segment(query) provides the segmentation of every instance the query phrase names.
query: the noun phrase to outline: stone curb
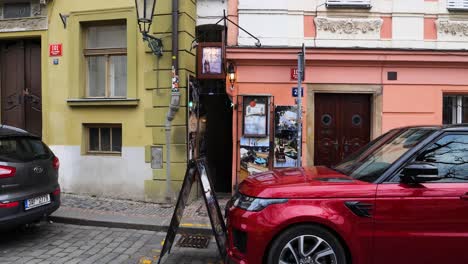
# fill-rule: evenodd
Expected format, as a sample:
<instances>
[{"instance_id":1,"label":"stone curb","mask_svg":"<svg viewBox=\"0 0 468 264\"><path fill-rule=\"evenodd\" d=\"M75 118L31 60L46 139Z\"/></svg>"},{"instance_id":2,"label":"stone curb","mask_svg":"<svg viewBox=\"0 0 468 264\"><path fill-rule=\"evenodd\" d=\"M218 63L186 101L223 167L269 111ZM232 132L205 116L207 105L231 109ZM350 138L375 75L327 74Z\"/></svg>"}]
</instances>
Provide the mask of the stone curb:
<instances>
[{"instance_id":1,"label":"stone curb","mask_svg":"<svg viewBox=\"0 0 468 264\"><path fill-rule=\"evenodd\" d=\"M48 219L54 222L68 224L103 227L116 228L131 229L152 231L159 232L167 232L169 226L155 225L136 223L130 223L118 222L99 220L94 220L74 218L50 215ZM178 233L197 234L210 235L214 234L212 230L208 228L198 227L187 227L179 226Z\"/></svg>"}]
</instances>

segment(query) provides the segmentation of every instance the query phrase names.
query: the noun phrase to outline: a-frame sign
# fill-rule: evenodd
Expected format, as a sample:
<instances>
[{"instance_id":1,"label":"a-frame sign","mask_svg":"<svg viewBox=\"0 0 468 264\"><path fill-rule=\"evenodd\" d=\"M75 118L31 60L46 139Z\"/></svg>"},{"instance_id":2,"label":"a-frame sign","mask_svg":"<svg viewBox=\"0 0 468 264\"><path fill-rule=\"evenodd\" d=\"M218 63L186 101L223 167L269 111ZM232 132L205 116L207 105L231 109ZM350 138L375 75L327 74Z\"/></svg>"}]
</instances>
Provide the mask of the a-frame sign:
<instances>
[{"instance_id":1,"label":"a-frame sign","mask_svg":"<svg viewBox=\"0 0 468 264\"><path fill-rule=\"evenodd\" d=\"M169 255L177 233L185 207L187 203L193 183L197 179L201 187L205 203L210 220L212 228L222 260L226 258L226 243L227 239L226 232L226 227L223 219L218 201L216 197L211 179L208 172L205 159L198 159L195 161L193 160L189 161L183 183L171 221L164 243L158 263L159 264L164 263Z\"/></svg>"}]
</instances>

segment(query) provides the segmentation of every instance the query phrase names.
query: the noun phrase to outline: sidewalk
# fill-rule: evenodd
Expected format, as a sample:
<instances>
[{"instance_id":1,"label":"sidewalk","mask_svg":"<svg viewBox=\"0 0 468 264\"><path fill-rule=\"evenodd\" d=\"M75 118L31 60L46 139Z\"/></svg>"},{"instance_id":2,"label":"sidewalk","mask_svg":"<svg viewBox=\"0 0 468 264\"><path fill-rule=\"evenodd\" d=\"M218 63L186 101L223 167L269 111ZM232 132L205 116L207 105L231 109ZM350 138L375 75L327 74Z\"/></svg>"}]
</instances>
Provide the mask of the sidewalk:
<instances>
[{"instance_id":1,"label":"sidewalk","mask_svg":"<svg viewBox=\"0 0 468 264\"><path fill-rule=\"evenodd\" d=\"M61 199L62 201L61 207L51 215L50 220L56 222L83 225L138 229L142 230L161 231L166 232L171 220L175 205L158 204L106 198L99 198L90 196L62 193ZM211 234L211 227L203 198L201 196L199 199L186 206L180 225L179 231L189 233L202 233ZM224 215L224 209L229 197L218 197L221 210Z\"/></svg>"}]
</instances>

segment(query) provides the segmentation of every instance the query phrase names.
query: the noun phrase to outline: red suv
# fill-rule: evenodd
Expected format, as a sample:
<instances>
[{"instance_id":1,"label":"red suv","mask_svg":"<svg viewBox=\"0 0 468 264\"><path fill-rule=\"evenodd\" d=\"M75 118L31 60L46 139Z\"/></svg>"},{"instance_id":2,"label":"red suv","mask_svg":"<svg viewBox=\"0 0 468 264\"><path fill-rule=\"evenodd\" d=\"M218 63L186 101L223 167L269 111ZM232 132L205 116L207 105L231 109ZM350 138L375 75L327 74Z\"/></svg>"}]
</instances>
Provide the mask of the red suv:
<instances>
[{"instance_id":1,"label":"red suv","mask_svg":"<svg viewBox=\"0 0 468 264\"><path fill-rule=\"evenodd\" d=\"M333 168L319 166L306 168L277 170L251 176L240 184L238 193L234 196L227 208L228 220L228 257L231 263L256 264L264 263L273 264L362 264L393 264L468 263L468 125L436 127L410 127L392 130L373 141Z\"/></svg>"}]
</instances>

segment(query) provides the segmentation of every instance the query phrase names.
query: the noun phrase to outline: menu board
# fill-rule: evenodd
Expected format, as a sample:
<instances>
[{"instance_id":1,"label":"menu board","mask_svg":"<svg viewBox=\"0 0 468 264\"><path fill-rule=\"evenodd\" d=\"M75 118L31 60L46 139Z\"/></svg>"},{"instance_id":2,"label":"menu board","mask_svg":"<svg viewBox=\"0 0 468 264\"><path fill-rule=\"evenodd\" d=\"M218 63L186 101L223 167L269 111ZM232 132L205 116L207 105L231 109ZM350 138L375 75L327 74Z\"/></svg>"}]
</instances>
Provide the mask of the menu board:
<instances>
[{"instance_id":1,"label":"menu board","mask_svg":"<svg viewBox=\"0 0 468 264\"><path fill-rule=\"evenodd\" d=\"M190 194L191 188L195 179L197 168L195 165L195 162L191 161L188 165L184 179L183 183L174 211L166 236L163 247L158 263L164 263L170 253L173 244L181 221L182 216Z\"/></svg>"},{"instance_id":2,"label":"menu board","mask_svg":"<svg viewBox=\"0 0 468 264\"><path fill-rule=\"evenodd\" d=\"M221 257L224 259L226 256L226 240L227 242L226 228L211 180L209 176L205 159L202 158L195 161L191 160L189 163L184 179L183 183L171 221L164 243L158 263L164 263L167 259L169 255L177 233L186 204L187 204L191 189L195 179L197 179L200 184L208 213L212 227L213 233L215 237Z\"/></svg>"},{"instance_id":3,"label":"menu board","mask_svg":"<svg viewBox=\"0 0 468 264\"><path fill-rule=\"evenodd\" d=\"M221 212L219 204L212 184L211 179L206 168L206 163L205 159L198 159L197 162L199 180L204 198L206 206L212 227L213 232L217 243L220 254L224 259L226 256L226 240L227 242L226 228Z\"/></svg>"}]
</instances>

